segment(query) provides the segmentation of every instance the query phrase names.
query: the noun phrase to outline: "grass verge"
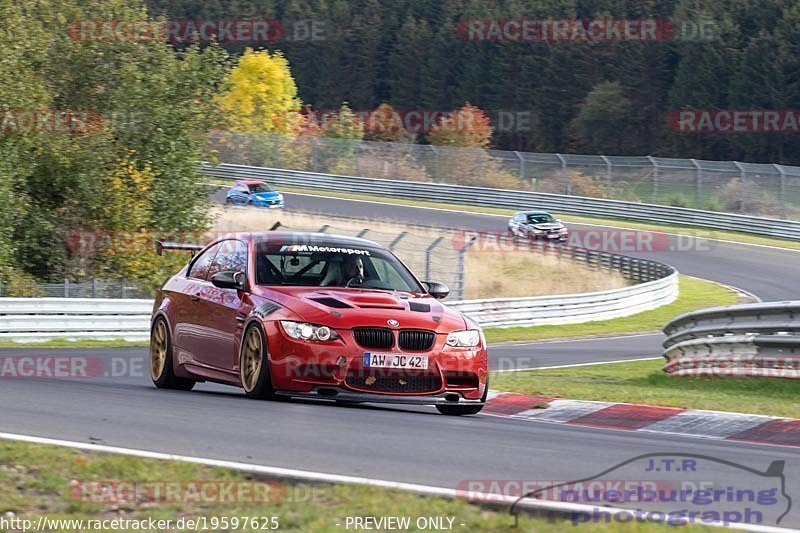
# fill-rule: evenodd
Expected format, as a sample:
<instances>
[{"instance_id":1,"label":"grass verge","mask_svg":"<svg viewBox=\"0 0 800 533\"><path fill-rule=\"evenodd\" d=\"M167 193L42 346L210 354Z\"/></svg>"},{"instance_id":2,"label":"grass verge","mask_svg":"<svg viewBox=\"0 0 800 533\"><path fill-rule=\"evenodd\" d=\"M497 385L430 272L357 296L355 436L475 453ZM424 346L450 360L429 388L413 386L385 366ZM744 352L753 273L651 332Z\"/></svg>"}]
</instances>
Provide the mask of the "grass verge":
<instances>
[{"instance_id":1,"label":"grass verge","mask_svg":"<svg viewBox=\"0 0 800 533\"><path fill-rule=\"evenodd\" d=\"M692 409L719 410L795 418L800 418L800 406L797 402L798 384L792 380L760 378L733 379L675 376L670 376L662 372L663 360L652 360L623 363L617 363L536 371L496 373L492 377L492 386L498 390L545 396L587 400L638 403Z\"/></svg>"},{"instance_id":2,"label":"grass verge","mask_svg":"<svg viewBox=\"0 0 800 533\"><path fill-rule=\"evenodd\" d=\"M737 293L719 284L705 280L682 275L679 280L680 286L679 296L673 303L648 311L625 317L601 321L589 322L583 324L498 328L488 328L484 330L488 342L493 343L527 340L535 340L613 334L623 334L658 330L673 318L683 313L706 307L735 304L738 300Z\"/></svg>"},{"instance_id":3,"label":"grass verge","mask_svg":"<svg viewBox=\"0 0 800 533\"><path fill-rule=\"evenodd\" d=\"M609 219L554 213L565 222L604 226L612 226L694 236L695 237L730 241L800 250L800 242L792 240L766 237L740 232L718 230L689 226L649 223L625 219ZM457 210L487 214L511 215L516 211L505 209L472 206L454 203L443 203L401 199L372 195L344 193L333 191L300 188L282 187L281 192L321 195L339 198L381 202L393 204L452 210ZM230 181L220 180L213 182L220 185L230 185Z\"/></svg>"},{"instance_id":4,"label":"grass verge","mask_svg":"<svg viewBox=\"0 0 800 533\"><path fill-rule=\"evenodd\" d=\"M172 531L195 530L189 527L176 527L178 519L206 520L208 528L226 518L231 527L217 526L215 530L246 531L261 530L265 520L275 517L280 531L340 532L344 531L347 517L377 517L388 516L409 517L412 527L406 531L419 531L413 526L419 517L452 517L454 530L475 531L508 531L513 521L506 509L490 510L456 500L419 496L408 493L353 485L313 485L271 481L268 491L253 489L262 481L233 471L190 464L84 452L65 448L0 440L0 518L30 519L34 526L42 515L51 520L172 520ZM519 531L558 532L571 527L569 519L546 520L522 516ZM592 524L591 531L666 531L668 526L619 524ZM202 493L211 496L194 504L192 488L233 486L227 494L237 501L222 504L213 490ZM233 527L234 516L241 524L250 518L257 518L257 527ZM78 527L58 527L51 523L48 531L75 531ZM168 502L156 495L173 494ZM121 503L116 498L137 495ZM142 489L160 487L161 493ZM119 531L108 527L92 531ZM135 483L137 491L122 483ZM180 489L167 492L168 485Z\"/></svg>"}]
</instances>

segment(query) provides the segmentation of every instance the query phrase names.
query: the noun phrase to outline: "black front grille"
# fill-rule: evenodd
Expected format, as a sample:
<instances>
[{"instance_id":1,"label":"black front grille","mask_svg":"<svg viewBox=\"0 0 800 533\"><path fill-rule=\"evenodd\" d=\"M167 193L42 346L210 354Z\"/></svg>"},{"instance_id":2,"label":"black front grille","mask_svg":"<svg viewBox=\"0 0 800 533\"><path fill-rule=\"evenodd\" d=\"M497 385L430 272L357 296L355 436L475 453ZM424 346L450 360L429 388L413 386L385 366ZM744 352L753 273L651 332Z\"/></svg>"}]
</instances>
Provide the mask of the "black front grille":
<instances>
[{"instance_id":1,"label":"black front grille","mask_svg":"<svg viewBox=\"0 0 800 533\"><path fill-rule=\"evenodd\" d=\"M385 328L355 328L352 330L353 336L357 343L363 347L378 349L386 349L391 348L394 344L394 336L392 330Z\"/></svg>"},{"instance_id":2,"label":"black front grille","mask_svg":"<svg viewBox=\"0 0 800 533\"><path fill-rule=\"evenodd\" d=\"M347 376L346 383L354 388L379 391L384 392L410 393L415 392L431 392L438 391L442 385L440 377L436 374L405 374L387 371L385 372L375 372L374 374L350 373Z\"/></svg>"},{"instance_id":3,"label":"black front grille","mask_svg":"<svg viewBox=\"0 0 800 533\"><path fill-rule=\"evenodd\" d=\"M435 341L435 332L424 330L402 330L399 334L399 345L403 350L418 351L422 351L430 349L433 345Z\"/></svg>"}]
</instances>

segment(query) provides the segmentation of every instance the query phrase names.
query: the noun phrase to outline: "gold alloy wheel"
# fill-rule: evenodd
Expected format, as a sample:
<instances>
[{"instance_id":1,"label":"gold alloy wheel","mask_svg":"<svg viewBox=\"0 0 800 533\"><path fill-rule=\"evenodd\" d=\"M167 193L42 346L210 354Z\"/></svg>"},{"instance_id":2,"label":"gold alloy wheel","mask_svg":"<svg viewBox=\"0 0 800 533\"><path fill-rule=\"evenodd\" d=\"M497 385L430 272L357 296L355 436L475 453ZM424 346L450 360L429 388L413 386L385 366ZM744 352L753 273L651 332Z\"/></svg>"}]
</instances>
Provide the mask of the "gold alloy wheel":
<instances>
[{"instance_id":1,"label":"gold alloy wheel","mask_svg":"<svg viewBox=\"0 0 800 533\"><path fill-rule=\"evenodd\" d=\"M155 325L151 338L150 349L150 366L151 376L154 381L160 380L164 372L167 356L167 334L165 322L162 320L158 320Z\"/></svg>"},{"instance_id":2,"label":"gold alloy wheel","mask_svg":"<svg viewBox=\"0 0 800 533\"><path fill-rule=\"evenodd\" d=\"M248 332L242 349L240 365L240 372L242 385L246 392L252 392L257 385L261 371L262 359L262 346L261 333L257 327L252 327Z\"/></svg>"}]
</instances>

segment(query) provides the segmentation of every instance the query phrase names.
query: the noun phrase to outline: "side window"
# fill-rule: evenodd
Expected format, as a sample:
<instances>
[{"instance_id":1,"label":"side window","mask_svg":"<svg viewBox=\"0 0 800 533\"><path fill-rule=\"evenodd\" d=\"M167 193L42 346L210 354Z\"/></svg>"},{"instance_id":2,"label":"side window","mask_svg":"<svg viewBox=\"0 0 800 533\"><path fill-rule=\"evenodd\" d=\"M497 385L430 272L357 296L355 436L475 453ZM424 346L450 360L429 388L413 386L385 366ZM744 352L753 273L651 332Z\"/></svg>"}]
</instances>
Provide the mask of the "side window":
<instances>
[{"instance_id":1,"label":"side window","mask_svg":"<svg viewBox=\"0 0 800 533\"><path fill-rule=\"evenodd\" d=\"M221 245L216 244L204 252L194 260L189 270L188 277L203 280L207 280L209 269Z\"/></svg>"},{"instance_id":2,"label":"side window","mask_svg":"<svg viewBox=\"0 0 800 533\"><path fill-rule=\"evenodd\" d=\"M247 248L244 242L236 240L221 241L219 250L215 258L208 271L207 278L210 279L214 274L224 271L246 272L247 264Z\"/></svg>"}]
</instances>

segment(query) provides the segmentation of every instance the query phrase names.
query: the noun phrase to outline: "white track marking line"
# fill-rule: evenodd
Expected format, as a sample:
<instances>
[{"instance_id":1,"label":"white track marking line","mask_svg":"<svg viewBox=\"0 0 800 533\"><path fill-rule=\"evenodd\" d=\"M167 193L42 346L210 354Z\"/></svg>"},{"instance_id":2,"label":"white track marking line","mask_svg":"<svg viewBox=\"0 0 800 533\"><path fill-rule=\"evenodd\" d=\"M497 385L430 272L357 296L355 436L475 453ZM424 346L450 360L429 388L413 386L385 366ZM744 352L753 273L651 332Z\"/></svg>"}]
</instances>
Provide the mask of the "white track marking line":
<instances>
[{"instance_id":1,"label":"white track marking line","mask_svg":"<svg viewBox=\"0 0 800 533\"><path fill-rule=\"evenodd\" d=\"M523 346L549 344L575 342L593 342L605 340L611 340L653 336L653 337L664 336L663 332L656 331L648 332L620 335L598 335L579 337L551 339L544 339L540 341L512 341L490 344L489 347L504 347Z\"/></svg>"},{"instance_id":2,"label":"white track marking line","mask_svg":"<svg viewBox=\"0 0 800 533\"><path fill-rule=\"evenodd\" d=\"M0 433L0 439L37 444L61 446L88 451L132 456L151 459L177 461L235 470L250 473L303 481L365 485L451 499L461 498L477 503L510 505L518 501L516 497L491 494L474 494L473 499L467 498L465 492L454 489L424 485L298 470L235 462L118 447L7 433ZM527 498L517 505L522 509L542 509L565 513L594 513L598 507L589 505L566 502L545 501ZM725 524L717 522L703 524L708 526L762 533L782 533L796 530L772 526L762 526L746 524ZM604 511L630 514L630 510L611 507L603 507Z\"/></svg>"},{"instance_id":3,"label":"white track marking line","mask_svg":"<svg viewBox=\"0 0 800 533\"><path fill-rule=\"evenodd\" d=\"M633 228L622 226L577 222L566 222L571 225L594 227L646 232L659 233L669 235L714 241L723 243L757 247L800 253L800 250L771 245L744 242L708 237L695 236L682 233L678 233L668 230ZM344 201L396 206L419 209L425 209L429 210L481 216L508 219L509 215L478 212L454 209L410 205L399 203L385 202L370 200L344 198L335 196L321 195L317 195L305 193L288 192L285 194L291 194L301 196L307 196L317 198L323 198ZM699 229L705 229L711 231L714 229L698 226Z\"/></svg>"},{"instance_id":4,"label":"white track marking line","mask_svg":"<svg viewBox=\"0 0 800 533\"><path fill-rule=\"evenodd\" d=\"M501 373L531 371L568 368L575 367L593 366L607 364L627 363L628 362L646 361L663 359L663 356L656 356L652 357L646 357L630 359L624 359L608 361L591 362L570 364L549 366L541 367L521 368L498 370L490 370L490 372Z\"/></svg>"}]
</instances>

